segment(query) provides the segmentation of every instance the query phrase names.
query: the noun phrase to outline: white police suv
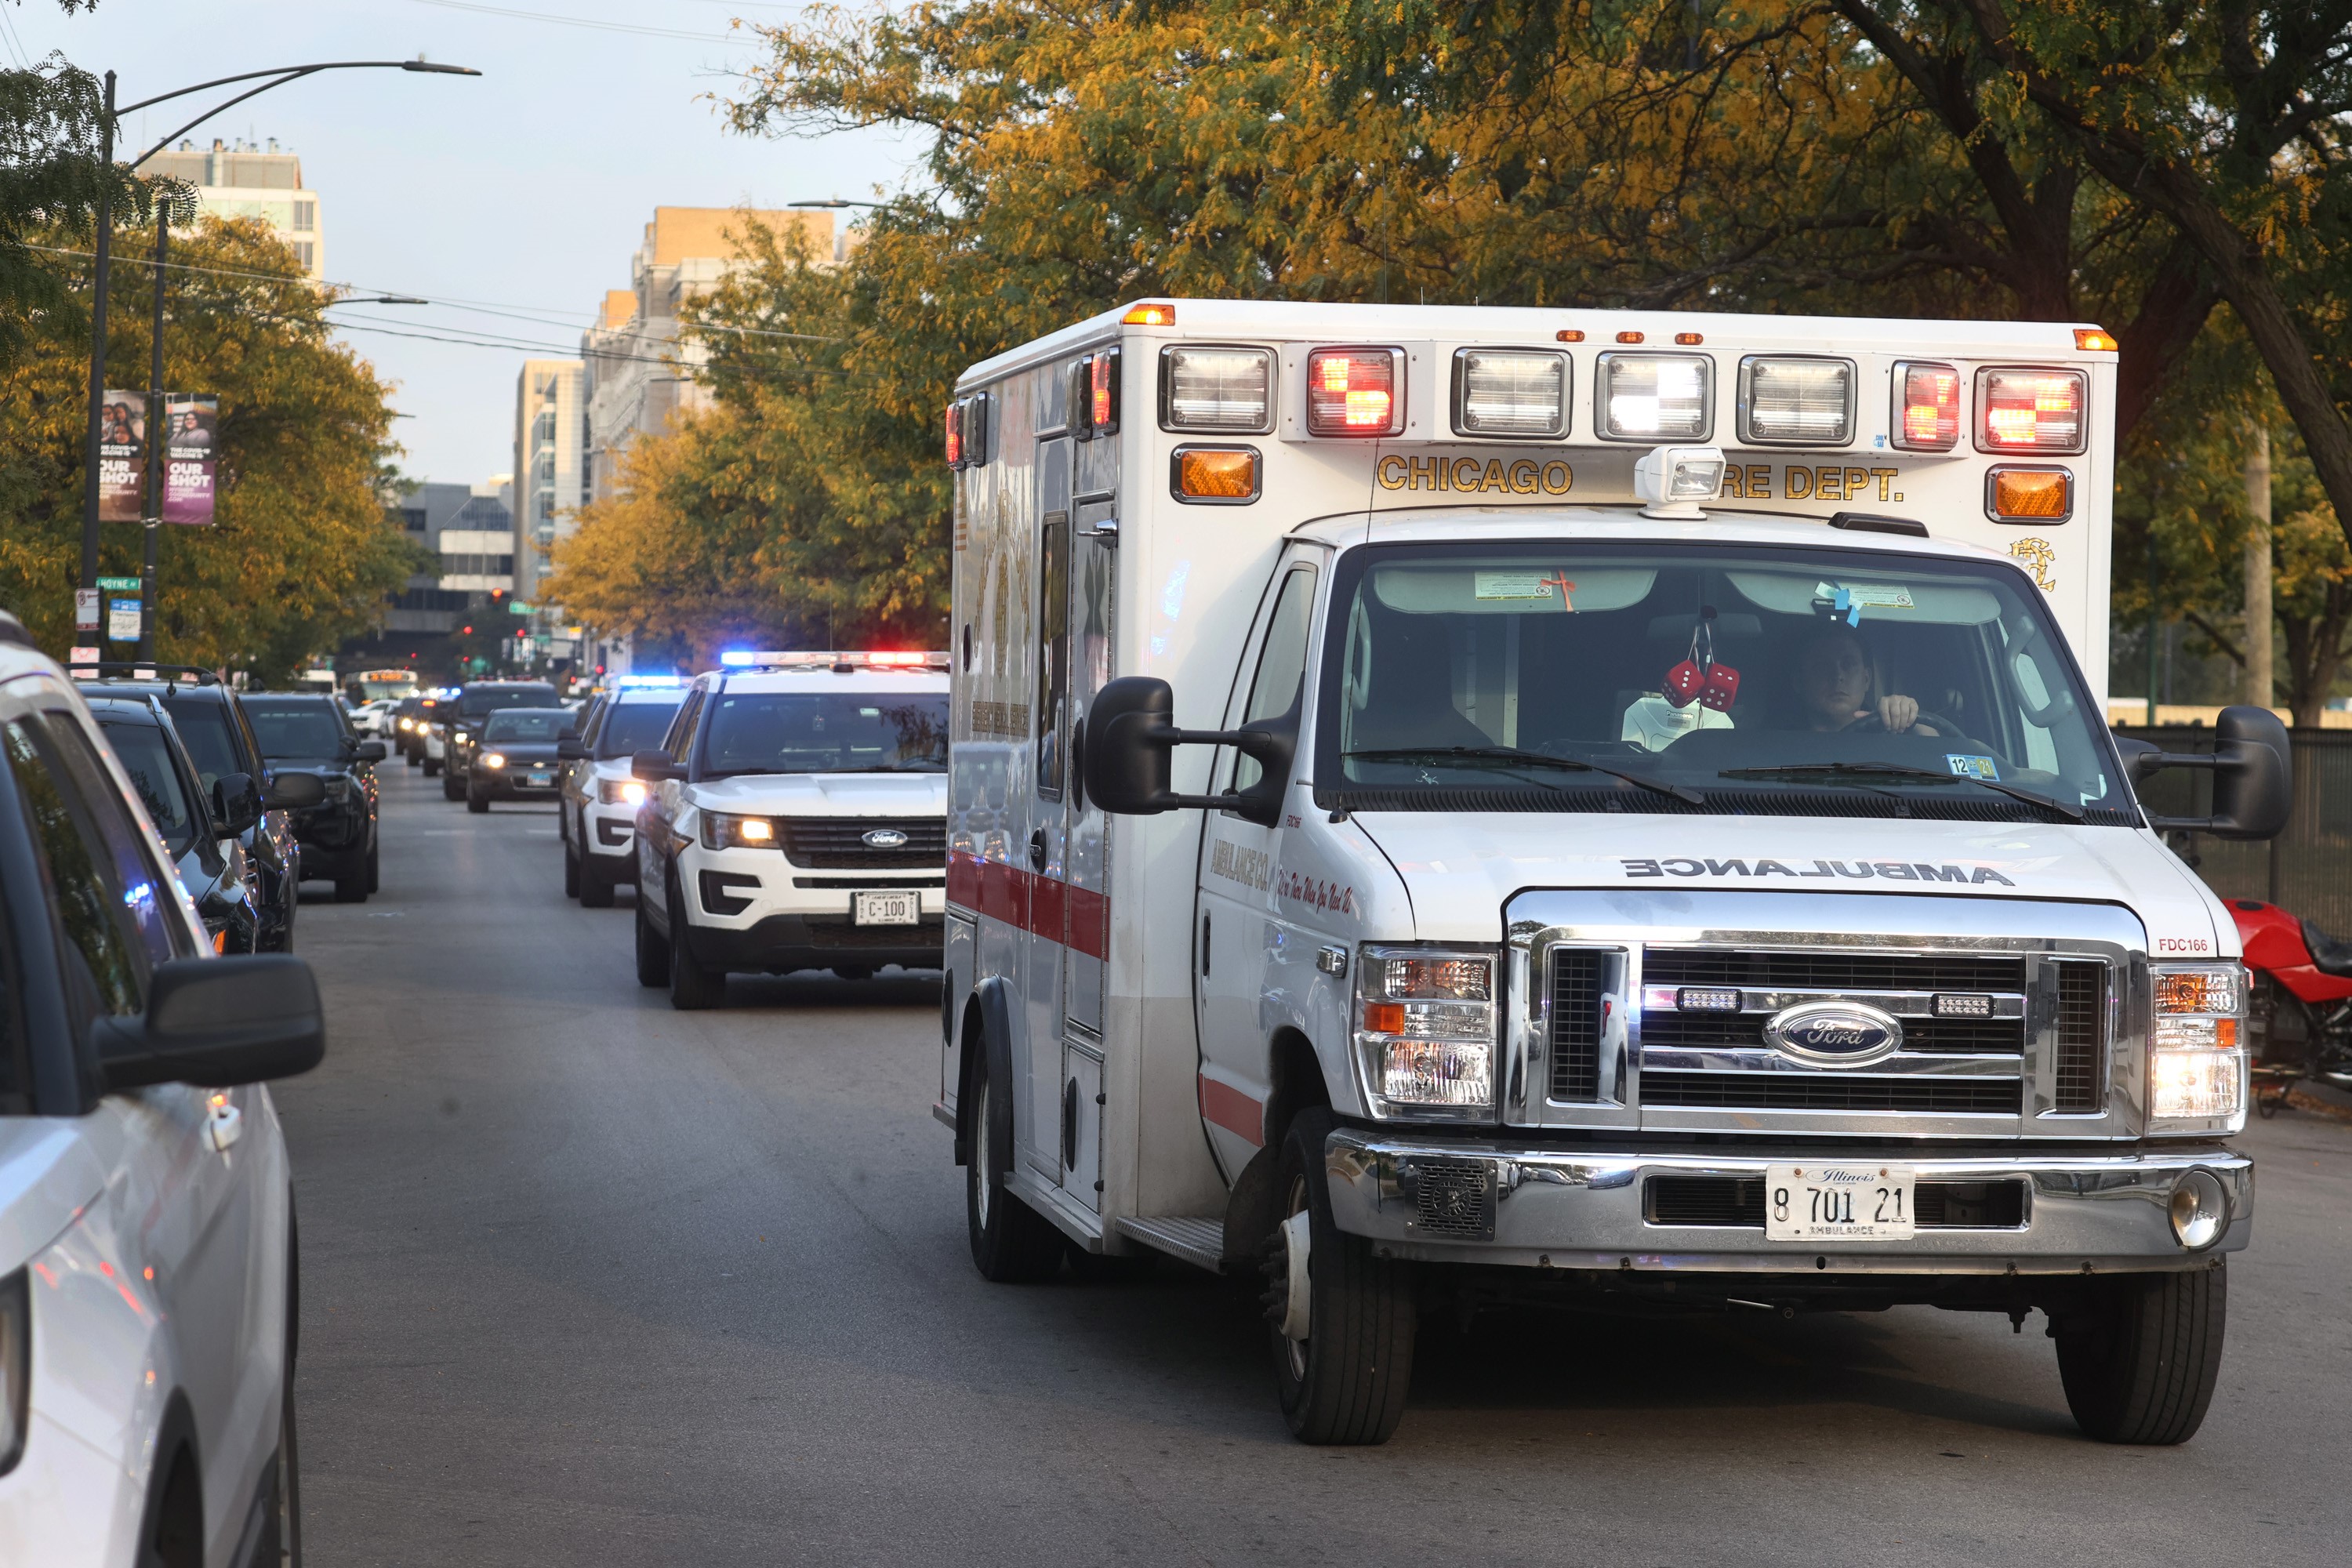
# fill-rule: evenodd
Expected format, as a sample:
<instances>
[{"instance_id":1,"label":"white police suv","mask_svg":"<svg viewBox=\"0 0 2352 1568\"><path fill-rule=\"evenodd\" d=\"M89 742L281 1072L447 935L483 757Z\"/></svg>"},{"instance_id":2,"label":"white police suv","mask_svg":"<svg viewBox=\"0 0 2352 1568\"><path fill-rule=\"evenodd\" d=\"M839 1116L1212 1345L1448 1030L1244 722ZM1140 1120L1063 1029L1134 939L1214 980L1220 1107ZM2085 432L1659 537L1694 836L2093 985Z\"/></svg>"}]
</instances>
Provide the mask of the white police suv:
<instances>
[{"instance_id":1,"label":"white police suv","mask_svg":"<svg viewBox=\"0 0 2352 1568\"><path fill-rule=\"evenodd\" d=\"M660 749L637 753L631 771L649 790L637 819L636 962L642 984L668 987L676 1007L704 1008L722 1001L727 973L829 968L845 978L865 978L885 964L930 968L940 963L944 921L949 688L945 653L724 654L724 668L695 678Z\"/></svg>"},{"instance_id":2,"label":"white police suv","mask_svg":"<svg viewBox=\"0 0 2352 1568\"><path fill-rule=\"evenodd\" d=\"M566 759L560 804L560 834L563 847L565 892L590 908L611 908L616 886L636 880L635 817L650 787L630 775L635 752L660 747L684 696L685 681L675 676L625 676L594 703L578 737L558 742L559 755Z\"/></svg>"}]
</instances>

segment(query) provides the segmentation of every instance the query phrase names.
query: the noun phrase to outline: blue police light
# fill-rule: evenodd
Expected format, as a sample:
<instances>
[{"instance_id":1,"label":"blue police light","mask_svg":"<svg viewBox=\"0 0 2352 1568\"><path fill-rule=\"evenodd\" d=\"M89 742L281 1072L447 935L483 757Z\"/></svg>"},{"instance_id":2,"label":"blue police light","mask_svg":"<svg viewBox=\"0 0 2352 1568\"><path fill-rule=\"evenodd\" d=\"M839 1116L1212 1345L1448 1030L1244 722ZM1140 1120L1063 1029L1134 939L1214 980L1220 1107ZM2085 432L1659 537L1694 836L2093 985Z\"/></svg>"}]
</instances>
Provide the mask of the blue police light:
<instances>
[{"instance_id":1,"label":"blue police light","mask_svg":"<svg viewBox=\"0 0 2352 1568\"><path fill-rule=\"evenodd\" d=\"M616 678L614 684L622 689L677 689L684 683L677 675L626 675ZM749 662L748 656L744 656L740 662Z\"/></svg>"},{"instance_id":2,"label":"blue police light","mask_svg":"<svg viewBox=\"0 0 2352 1568\"><path fill-rule=\"evenodd\" d=\"M745 650L725 650L719 656L719 660L722 665L732 667L744 667L755 663L755 654Z\"/></svg>"}]
</instances>

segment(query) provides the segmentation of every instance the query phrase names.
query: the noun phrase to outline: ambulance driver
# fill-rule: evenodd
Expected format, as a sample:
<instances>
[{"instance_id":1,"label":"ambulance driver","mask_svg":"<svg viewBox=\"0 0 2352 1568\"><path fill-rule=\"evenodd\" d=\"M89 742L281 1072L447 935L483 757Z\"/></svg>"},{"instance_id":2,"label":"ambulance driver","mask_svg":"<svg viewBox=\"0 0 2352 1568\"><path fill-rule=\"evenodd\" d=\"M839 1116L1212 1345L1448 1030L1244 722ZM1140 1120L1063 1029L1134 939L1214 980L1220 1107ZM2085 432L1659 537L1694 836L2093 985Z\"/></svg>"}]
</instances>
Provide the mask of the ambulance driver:
<instances>
[{"instance_id":1,"label":"ambulance driver","mask_svg":"<svg viewBox=\"0 0 2352 1568\"><path fill-rule=\"evenodd\" d=\"M1798 726L1816 731L1884 729L1886 732L1934 736L1943 731L1920 721L1921 709L1915 698L1900 695L1872 696L1874 683L1870 650L1858 632L1844 624L1816 625L1798 644L1792 682L1798 700Z\"/></svg>"}]
</instances>

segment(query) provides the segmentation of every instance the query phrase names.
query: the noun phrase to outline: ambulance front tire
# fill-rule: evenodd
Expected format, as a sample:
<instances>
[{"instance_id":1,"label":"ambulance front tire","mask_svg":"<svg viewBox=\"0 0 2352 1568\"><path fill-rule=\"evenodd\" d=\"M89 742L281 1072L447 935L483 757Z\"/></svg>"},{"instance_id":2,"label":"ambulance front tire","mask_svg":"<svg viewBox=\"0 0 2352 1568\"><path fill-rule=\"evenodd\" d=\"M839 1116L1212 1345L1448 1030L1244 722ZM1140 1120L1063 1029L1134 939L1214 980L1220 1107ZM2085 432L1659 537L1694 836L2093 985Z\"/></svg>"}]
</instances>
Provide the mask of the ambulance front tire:
<instances>
[{"instance_id":1,"label":"ambulance front tire","mask_svg":"<svg viewBox=\"0 0 2352 1568\"><path fill-rule=\"evenodd\" d=\"M966 1181L968 1234L974 1264L984 1278L996 1283L1028 1283L1051 1279L1060 1266L1065 1249L1062 1232L1008 1189L992 1156L996 1131L992 1126L992 1089L984 1049L973 1065L970 1112L971 1117Z\"/></svg>"},{"instance_id":2,"label":"ambulance front tire","mask_svg":"<svg viewBox=\"0 0 2352 1568\"><path fill-rule=\"evenodd\" d=\"M1337 1229L1325 1184L1324 1143L1334 1122L1327 1108L1302 1110L1286 1133L1277 1175L1283 1217L1307 1215L1308 1300L1300 1339L1285 1331L1289 1313L1289 1247L1297 1244L1296 1226L1279 1225L1265 1247L1267 1318L1278 1397L1287 1426L1299 1441L1320 1446L1369 1446L1386 1442L1404 1414L1417 1320L1410 1265L1376 1257L1369 1240Z\"/></svg>"},{"instance_id":3,"label":"ambulance front tire","mask_svg":"<svg viewBox=\"0 0 2352 1568\"><path fill-rule=\"evenodd\" d=\"M2064 1393L2076 1423L2087 1436L2105 1443L2165 1447L2186 1442L2201 1426L2217 1382L2226 1329L2227 1273L2219 1264L2207 1269L2121 1276L2086 1282L2079 1302L2053 1313L2052 1327Z\"/></svg>"}]
</instances>

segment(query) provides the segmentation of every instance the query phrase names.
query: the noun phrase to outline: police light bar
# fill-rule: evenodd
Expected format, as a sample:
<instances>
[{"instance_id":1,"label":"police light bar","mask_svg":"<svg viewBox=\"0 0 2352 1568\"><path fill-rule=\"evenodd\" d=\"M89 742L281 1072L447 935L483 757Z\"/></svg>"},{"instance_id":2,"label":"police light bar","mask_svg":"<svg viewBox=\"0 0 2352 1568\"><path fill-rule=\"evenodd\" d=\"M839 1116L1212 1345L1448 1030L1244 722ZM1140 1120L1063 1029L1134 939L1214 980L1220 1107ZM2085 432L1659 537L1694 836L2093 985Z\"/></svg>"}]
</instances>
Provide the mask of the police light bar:
<instances>
[{"instance_id":1,"label":"police light bar","mask_svg":"<svg viewBox=\"0 0 2352 1568\"><path fill-rule=\"evenodd\" d=\"M1704 516L1696 503L1715 499L1720 489L1725 465L1724 454L1718 447L1661 447L1644 453L1636 464L1634 480L1635 494L1644 503L1643 516L1663 519L1698 519Z\"/></svg>"},{"instance_id":2,"label":"police light bar","mask_svg":"<svg viewBox=\"0 0 2352 1568\"><path fill-rule=\"evenodd\" d=\"M1792 446L1845 446L1852 442L1854 431L1855 374L1853 362L1840 358L1787 355L1748 355L1740 361L1738 389L1738 416L1740 442L1747 444Z\"/></svg>"},{"instance_id":3,"label":"police light bar","mask_svg":"<svg viewBox=\"0 0 2352 1568\"><path fill-rule=\"evenodd\" d=\"M828 669L845 673L861 669L920 668L949 669L950 657L947 651L856 650L750 650L730 649L719 654L720 664L730 668L783 669Z\"/></svg>"}]
</instances>

